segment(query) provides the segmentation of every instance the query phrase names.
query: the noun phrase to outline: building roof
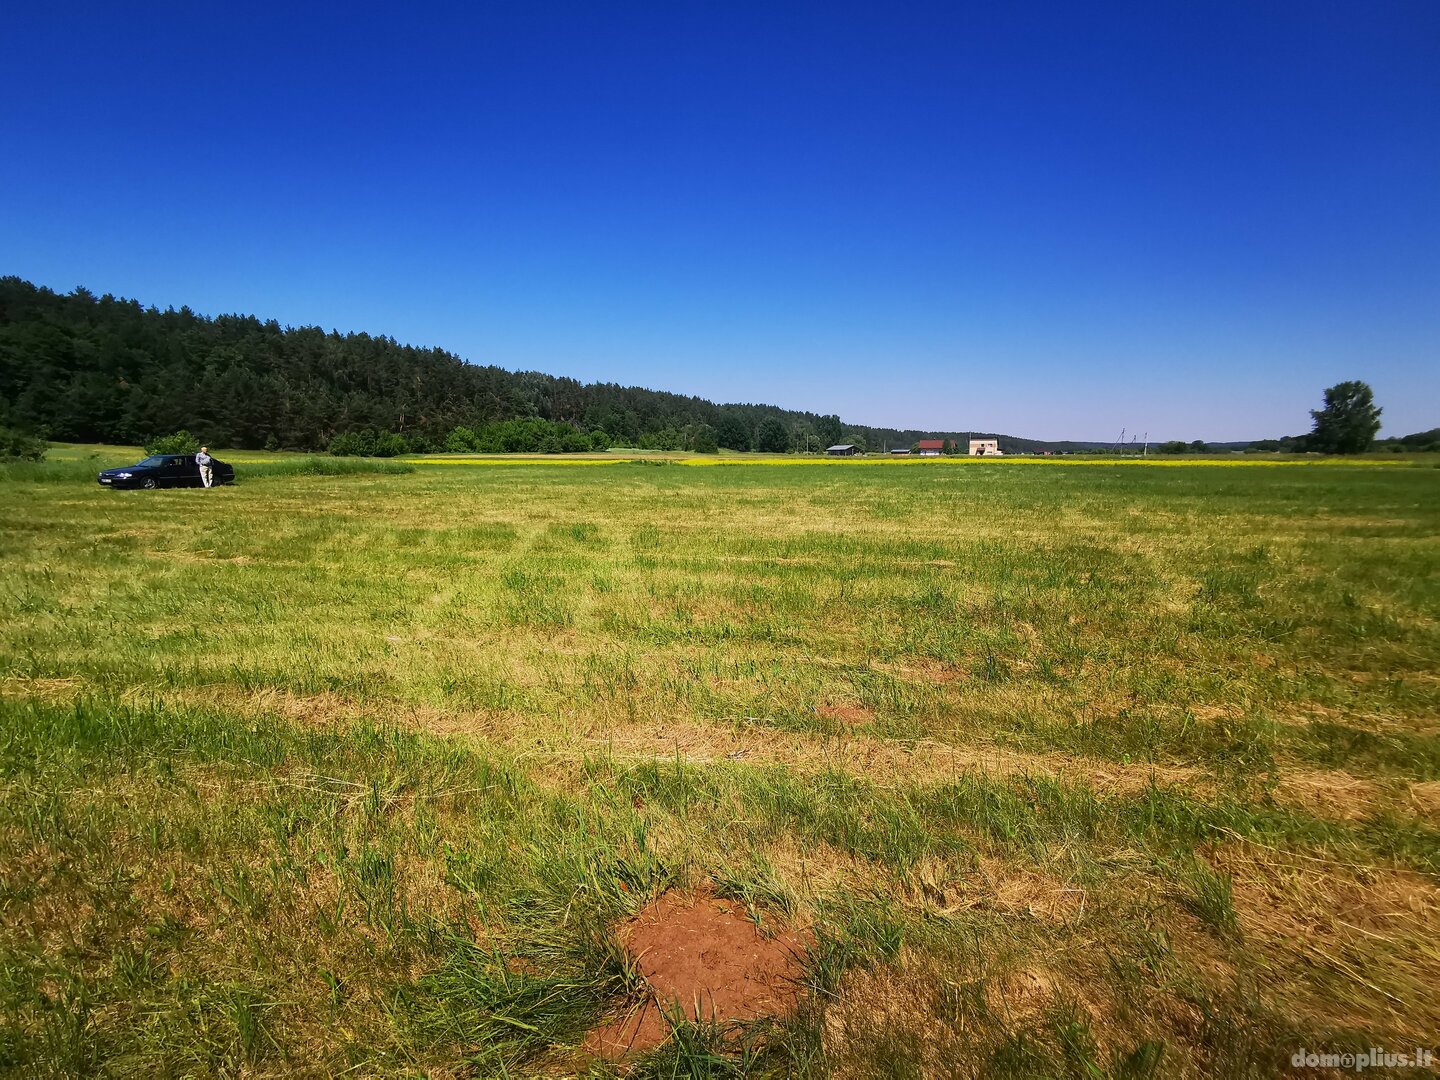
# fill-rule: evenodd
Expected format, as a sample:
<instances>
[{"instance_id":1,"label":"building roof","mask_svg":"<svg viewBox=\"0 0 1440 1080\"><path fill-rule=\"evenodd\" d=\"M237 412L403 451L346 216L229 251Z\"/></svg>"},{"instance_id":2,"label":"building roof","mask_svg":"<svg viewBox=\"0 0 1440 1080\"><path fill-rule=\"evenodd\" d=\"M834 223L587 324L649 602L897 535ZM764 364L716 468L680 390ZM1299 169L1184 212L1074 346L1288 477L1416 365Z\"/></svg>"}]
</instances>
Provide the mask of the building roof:
<instances>
[{"instance_id":1,"label":"building roof","mask_svg":"<svg viewBox=\"0 0 1440 1080\"><path fill-rule=\"evenodd\" d=\"M920 449L944 449L944 440L934 439L928 440L919 440L918 445Z\"/></svg>"},{"instance_id":2,"label":"building roof","mask_svg":"<svg viewBox=\"0 0 1440 1080\"><path fill-rule=\"evenodd\" d=\"M856 448L855 444L838 444L826 448L828 452L850 450Z\"/></svg>"}]
</instances>

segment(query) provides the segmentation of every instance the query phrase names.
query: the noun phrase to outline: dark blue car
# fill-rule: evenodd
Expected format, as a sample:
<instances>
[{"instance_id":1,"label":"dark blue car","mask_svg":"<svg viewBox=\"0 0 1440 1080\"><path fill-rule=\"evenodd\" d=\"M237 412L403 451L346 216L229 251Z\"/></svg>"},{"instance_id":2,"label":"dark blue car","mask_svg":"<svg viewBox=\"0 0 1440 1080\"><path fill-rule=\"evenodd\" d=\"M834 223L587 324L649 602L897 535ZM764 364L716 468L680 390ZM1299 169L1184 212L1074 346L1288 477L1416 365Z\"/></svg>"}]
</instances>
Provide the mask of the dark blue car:
<instances>
[{"instance_id":1,"label":"dark blue car","mask_svg":"<svg viewBox=\"0 0 1440 1080\"><path fill-rule=\"evenodd\" d=\"M121 488L203 487L198 465L193 454L177 455L153 455L134 465L101 471L97 481L103 486ZM233 483L235 475L233 467L212 457L213 485Z\"/></svg>"}]
</instances>

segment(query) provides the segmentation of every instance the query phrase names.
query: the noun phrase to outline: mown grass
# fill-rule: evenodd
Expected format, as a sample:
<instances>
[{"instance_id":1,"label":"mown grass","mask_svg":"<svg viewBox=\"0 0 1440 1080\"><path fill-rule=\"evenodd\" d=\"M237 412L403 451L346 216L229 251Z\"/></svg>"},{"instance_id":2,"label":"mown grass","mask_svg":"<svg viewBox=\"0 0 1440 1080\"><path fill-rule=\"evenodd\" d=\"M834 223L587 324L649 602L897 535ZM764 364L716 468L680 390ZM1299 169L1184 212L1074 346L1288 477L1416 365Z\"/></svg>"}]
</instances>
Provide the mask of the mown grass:
<instances>
[{"instance_id":1,"label":"mown grass","mask_svg":"<svg viewBox=\"0 0 1440 1080\"><path fill-rule=\"evenodd\" d=\"M749 903L761 920L813 927L806 1002L794 1017L733 1032L682 1024L672 1044L627 1069L637 1075L1274 1075L1297 1048L1433 1041L1440 913L1439 669L1440 474L1422 467L1247 469L916 465L558 469L544 463L330 473L284 458L248 466L233 490L122 493L16 475L0 491L0 779L0 1063L23 1074L607 1074L576 1050L587 1030L640 992L610 929L660 890L701 884Z\"/></svg>"}]
</instances>

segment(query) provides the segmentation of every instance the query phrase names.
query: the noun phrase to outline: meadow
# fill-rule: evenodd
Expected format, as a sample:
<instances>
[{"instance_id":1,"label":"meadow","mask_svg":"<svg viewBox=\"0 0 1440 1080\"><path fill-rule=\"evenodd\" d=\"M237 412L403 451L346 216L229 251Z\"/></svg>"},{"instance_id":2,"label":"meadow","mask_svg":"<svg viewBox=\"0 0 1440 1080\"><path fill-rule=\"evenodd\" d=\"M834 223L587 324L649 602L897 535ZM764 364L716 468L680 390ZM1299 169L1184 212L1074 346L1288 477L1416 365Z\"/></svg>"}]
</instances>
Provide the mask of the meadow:
<instances>
[{"instance_id":1,"label":"meadow","mask_svg":"<svg viewBox=\"0 0 1440 1080\"><path fill-rule=\"evenodd\" d=\"M1440 470L1420 462L1148 465L1095 462L734 462L702 469L667 457L374 463L237 455L234 488L146 492L100 490L92 472L118 447L11 470L0 482L0 1068L23 1075L1264 1076L1287 1074L1294 1051L1435 1046L1440 1017ZM689 889L737 901L764 931L808 935L795 1011L731 1027L683 1019L658 1050L616 1063L586 1053L585 1036L646 991L614 928L661 894Z\"/></svg>"}]
</instances>

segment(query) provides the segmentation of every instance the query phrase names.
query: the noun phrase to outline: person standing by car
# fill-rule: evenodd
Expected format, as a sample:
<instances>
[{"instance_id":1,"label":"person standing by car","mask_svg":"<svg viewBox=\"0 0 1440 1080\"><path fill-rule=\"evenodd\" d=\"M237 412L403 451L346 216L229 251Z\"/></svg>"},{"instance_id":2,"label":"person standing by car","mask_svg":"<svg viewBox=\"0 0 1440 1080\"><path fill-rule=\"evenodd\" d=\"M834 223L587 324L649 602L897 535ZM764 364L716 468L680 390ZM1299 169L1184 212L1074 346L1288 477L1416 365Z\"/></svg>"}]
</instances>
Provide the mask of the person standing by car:
<instances>
[{"instance_id":1,"label":"person standing by car","mask_svg":"<svg viewBox=\"0 0 1440 1080\"><path fill-rule=\"evenodd\" d=\"M213 480L212 460L208 452L208 447L202 446L194 459L199 469L200 477L204 488L211 488Z\"/></svg>"}]
</instances>

